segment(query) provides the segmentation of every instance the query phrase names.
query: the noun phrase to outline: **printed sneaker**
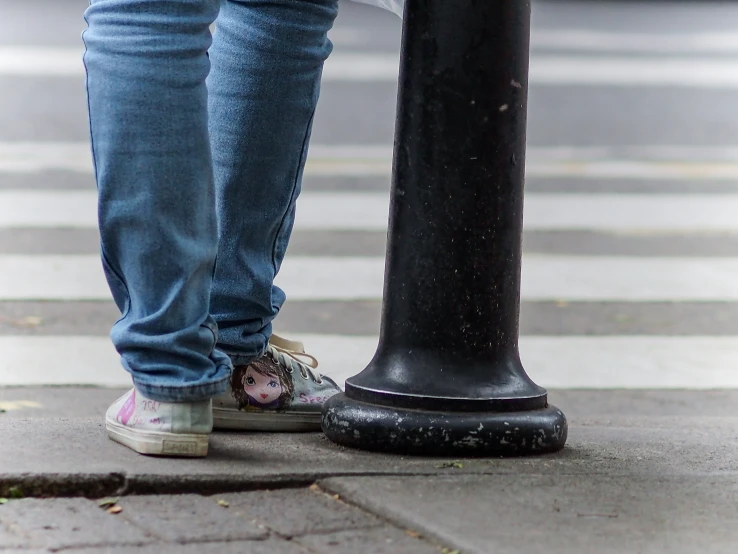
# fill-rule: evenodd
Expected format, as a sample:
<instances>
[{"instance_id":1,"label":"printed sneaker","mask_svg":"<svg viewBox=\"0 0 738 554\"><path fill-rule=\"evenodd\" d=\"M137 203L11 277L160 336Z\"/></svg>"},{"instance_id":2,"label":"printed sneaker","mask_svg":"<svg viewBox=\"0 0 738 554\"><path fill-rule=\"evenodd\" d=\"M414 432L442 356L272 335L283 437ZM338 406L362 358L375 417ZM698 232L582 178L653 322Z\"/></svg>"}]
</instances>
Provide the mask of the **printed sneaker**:
<instances>
[{"instance_id":1,"label":"printed sneaker","mask_svg":"<svg viewBox=\"0 0 738 554\"><path fill-rule=\"evenodd\" d=\"M208 449L208 435L212 429L212 400L193 403L165 403L146 398L133 388L111 405L106 414L106 426L109 437L141 454L160 456L205 457Z\"/></svg>"},{"instance_id":2,"label":"printed sneaker","mask_svg":"<svg viewBox=\"0 0 738 554\"><path fill-rule=\"evenodd\" d=\"M263 431L319 431L321 427L321 413L323 402L341 390L333 380L316 372L318 362L313 356L306 354L302 344L272 335L264 355L247 365L235 366L232 374L230 390L213 400L214 428L221 429Z\"/></svg>"}]
</instances>

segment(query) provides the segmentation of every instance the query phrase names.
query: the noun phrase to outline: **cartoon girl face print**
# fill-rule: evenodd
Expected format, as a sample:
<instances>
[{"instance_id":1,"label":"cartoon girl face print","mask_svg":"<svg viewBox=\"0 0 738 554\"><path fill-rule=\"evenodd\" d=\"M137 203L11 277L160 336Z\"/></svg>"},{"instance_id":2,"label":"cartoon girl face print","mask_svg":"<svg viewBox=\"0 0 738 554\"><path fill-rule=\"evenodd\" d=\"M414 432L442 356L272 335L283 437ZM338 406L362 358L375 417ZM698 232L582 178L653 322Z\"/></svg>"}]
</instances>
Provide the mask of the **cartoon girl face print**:
<instances>
[{"instance_id":1,"label":"cartoon girl face print","mask_svg":"<svg viewBox=\"0 0 738 554\"><path fill-rule=\"evenodd\" d=\"M283 369L272 362L261 359L248 365L236 366L231 378L232 394L237 403L239 409L244 409L250 406L262 409L281 409L291 402L294 390L294 386L291 376Z\"/></svg>"},{"instance_id":2,"label":"cartoon girl face print","mask_svg":"<svg viewBox=\"0 0 738 554\"><path fill-rule=\"evenodd\" d=\"M269 375L264 375L254 370L255 369L249 365L242 379L242 385L246 393L255 404L269 405L277 401L284 392L281 384L276 377Z\"/></svg>"}]
</instances>

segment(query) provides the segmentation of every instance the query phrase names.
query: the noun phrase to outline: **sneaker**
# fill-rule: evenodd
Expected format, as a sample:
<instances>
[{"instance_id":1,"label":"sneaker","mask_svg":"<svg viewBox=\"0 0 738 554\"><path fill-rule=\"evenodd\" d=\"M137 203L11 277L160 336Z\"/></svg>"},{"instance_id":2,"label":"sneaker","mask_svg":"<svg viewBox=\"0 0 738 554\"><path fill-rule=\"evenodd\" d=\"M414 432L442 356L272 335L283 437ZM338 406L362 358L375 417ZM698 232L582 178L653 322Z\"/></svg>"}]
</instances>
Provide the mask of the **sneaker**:
<instances>
[{"instance_id":1,"label":"sneaker","mask_svg":"<svg viewBox=\"0 0 738 554\"><path fill-rule=\"evenodd\" d=\"M106 428L111 439L124 445L141 454L157 456L205 457L208 449L208 435L212 429L212 404L210 400L193 403L167 403L148 399L133 388L111 405L106 414Z\"/></svg>"},{"instance_id":2,"label":"sneaker","mask_svg":"<svg viewBox=\"0 0 738 554\"><path fill-rule=\"evenodd\" d=\"M302 344L272 335L265 353L262 357L246 365L234 366L229 391L213 400L214 427L220 429L263 431L319 431L321 427L321 414L323 402L341 390L335 381L314 371L319 363L314 357L306 353Z\"/></svg>"}]
</instances>

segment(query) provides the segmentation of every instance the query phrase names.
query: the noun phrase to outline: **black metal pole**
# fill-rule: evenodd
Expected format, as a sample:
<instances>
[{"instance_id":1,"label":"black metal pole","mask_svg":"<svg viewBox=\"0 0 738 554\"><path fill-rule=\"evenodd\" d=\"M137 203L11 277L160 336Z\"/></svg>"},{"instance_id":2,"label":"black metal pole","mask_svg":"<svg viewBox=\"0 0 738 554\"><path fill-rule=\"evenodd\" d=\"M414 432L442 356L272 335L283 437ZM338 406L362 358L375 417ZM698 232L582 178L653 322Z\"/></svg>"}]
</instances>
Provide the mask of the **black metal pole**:
<instances>
[{"instance_id":1,"label":"black metal pole","mask_svg":"<svg viewBox=\"0 0 738 554\"><path fill-rule=\"evenodd\" d=\"M568 425L562 412L547 404L547 393L527 376L518 354L520 276L530 14L530 0L407 0L404 24L382 325L378 349L367 369L346 381L346 392L331 399L324 408L323 429L332 441L363 449L425 454L524 454L556 451L565 445Z\"/></svg>"}]
</instances>

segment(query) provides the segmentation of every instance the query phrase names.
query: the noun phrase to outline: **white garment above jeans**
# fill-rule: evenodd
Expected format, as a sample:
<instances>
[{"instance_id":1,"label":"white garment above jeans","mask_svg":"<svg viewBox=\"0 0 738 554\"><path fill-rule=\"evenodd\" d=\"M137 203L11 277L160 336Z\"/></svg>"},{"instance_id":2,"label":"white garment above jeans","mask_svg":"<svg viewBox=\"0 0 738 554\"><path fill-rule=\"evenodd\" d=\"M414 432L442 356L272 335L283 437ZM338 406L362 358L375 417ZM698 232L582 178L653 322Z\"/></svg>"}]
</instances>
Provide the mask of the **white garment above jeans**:
<instances>
[{"instance_id":1,"label":"white garment above jeans","mask_svg":"<svg viewBox=\"0 0 738 554\"><path fill-rule=\"evenodd\" d=\"M402 18L404 8L405 0L353 0L353 1L367 4L377 6L381 8L386 9L395 13Z\"/></svg>"}]
</instances>

